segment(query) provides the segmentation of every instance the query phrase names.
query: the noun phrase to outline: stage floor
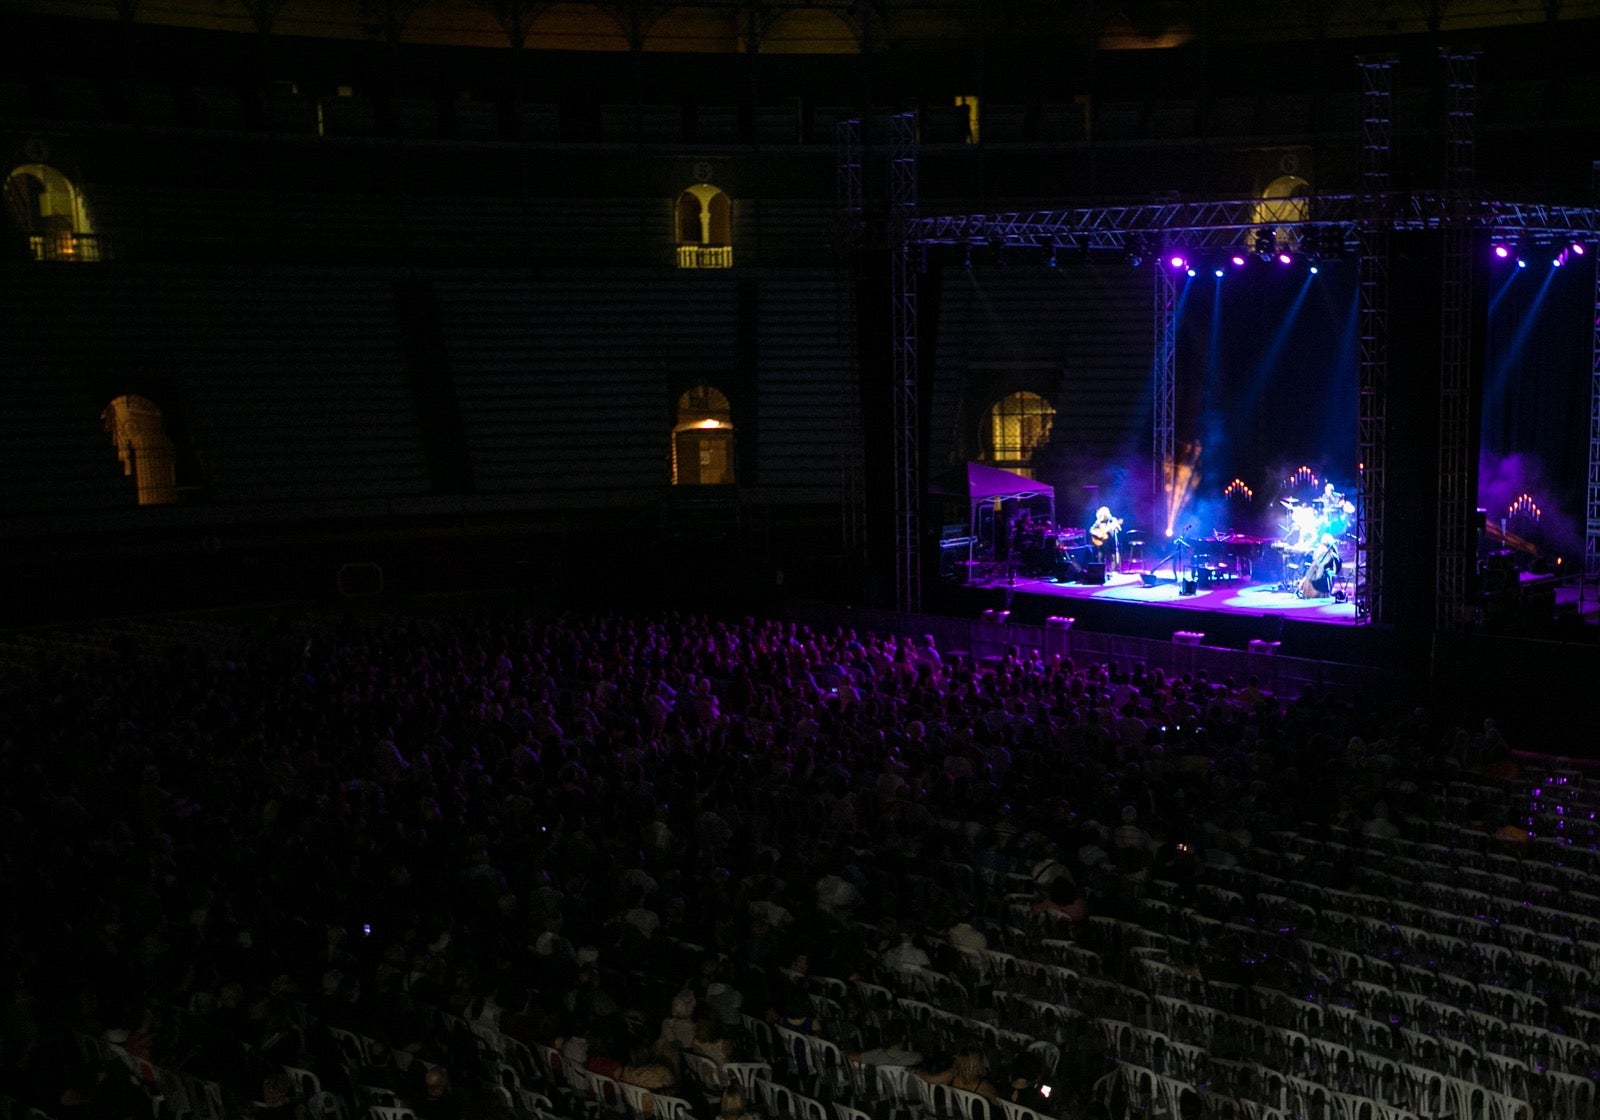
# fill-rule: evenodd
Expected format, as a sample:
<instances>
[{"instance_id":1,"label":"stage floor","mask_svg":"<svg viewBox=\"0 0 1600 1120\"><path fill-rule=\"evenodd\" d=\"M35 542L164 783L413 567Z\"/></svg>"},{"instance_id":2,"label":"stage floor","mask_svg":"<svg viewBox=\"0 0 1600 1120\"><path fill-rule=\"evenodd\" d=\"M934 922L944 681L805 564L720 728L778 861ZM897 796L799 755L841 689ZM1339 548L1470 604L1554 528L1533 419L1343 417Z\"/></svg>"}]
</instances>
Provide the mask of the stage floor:
<instances>
[{"instance_id":1,"label":"stage floor","mask_svg":"<svg viewBox=\"0 0 1600 1120\"><path fill-rule=\"evenodd\" d=\"M1353 626L1358 622L1354 601L1340 603L1331 598L1299 599L1292 590L1282 591L1278 581L1260 582L1242 579L1199 585L1193 595L1182 595L1180 585L1169 575L1158 575L1155 586L1145 586L1140 572L1109 573L1103 585L1058 582L1053 579L1020 575L975 586L1003 587L1027 594L1052 596L1075 601L1087 600L1105 604L1140 604L1197 611L1252 616L1280 616L1287 620Z\"/></svg>"}]
</instances>

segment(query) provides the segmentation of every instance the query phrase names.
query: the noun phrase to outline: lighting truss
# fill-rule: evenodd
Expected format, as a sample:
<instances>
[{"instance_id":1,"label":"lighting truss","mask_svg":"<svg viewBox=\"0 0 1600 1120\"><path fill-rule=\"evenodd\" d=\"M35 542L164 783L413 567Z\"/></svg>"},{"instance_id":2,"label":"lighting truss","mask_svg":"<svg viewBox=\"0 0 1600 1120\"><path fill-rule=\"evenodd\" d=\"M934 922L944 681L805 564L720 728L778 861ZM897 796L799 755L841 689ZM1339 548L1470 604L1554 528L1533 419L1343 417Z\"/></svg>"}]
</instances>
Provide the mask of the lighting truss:
<instances>
[{"instance_id":1,"label":"lighting truss","mask_svg":"<svg viewBox=\"0 0 1600 1120\"><path fill-rule=\"evenodd\" d=\"M1306 217L1292 221L1262 217L1262 199L1182 202L1164 201L1115 206L921 217L907 223L908 240L927 245L968 245L1048 248L1128 252L1143 238L1180 239L1189 251L1238 247L1264 225L1308 233L1319 228L1338 227L1353 237L1366 209L1376 205L1385 225L1394 230L1438 230L1448 228L1484 228L1505 239L1543 236L1589 240L1600 237L1600 207L1477 199L1442 191L1434 192L1386 192L1372 199L1359 194L1314 195L1293 201L1305 203Z\"/></svg>"}]
</instances>

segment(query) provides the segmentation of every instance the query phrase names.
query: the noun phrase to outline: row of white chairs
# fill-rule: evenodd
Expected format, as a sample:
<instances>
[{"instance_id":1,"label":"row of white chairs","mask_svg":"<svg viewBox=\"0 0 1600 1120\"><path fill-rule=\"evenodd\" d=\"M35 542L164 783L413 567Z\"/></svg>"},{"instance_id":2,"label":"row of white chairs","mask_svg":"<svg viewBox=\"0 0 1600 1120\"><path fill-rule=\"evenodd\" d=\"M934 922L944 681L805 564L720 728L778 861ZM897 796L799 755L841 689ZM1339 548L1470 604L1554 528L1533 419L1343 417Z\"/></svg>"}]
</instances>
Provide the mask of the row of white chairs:
<instances>
[{"instance_id":1,"label":"row of white chairs","mask_svg":"<svg viewBox=\"0 0 1600 1120\"><path fill-rule=\"evenodd\" d=\"M1211 1056L1215 1052L1245 1052L1259 1055L1276 1073L1299 1077L1330 1092L1358 1092L1392 1103L1411 1099L1420 1109L1426 1100L1461 1100L1470 1086L1499 1098L1548 1109L1538 1115L1572 1120L1591 1120L1595 1083L1583 1073L1533 1067L1525 1058L1507 1054L1481 1053L1468 1046L1418 1032L1402 1031L1400 1053L1377 1053L1326 1035L1314 1035L1247 1020L1166 997L1157 1000L1154 1007L1172 1022L1192 1024L1199 1032L1187 1043L1156 1030L1127 1023L1102 1022L1108 1047L1121 1063L1187 1083L1204 1084L1231 1063ZM1245 1027L1226 1044L1219 1044L1222 1025L1231 1023ZM1355 1016L1343 1009L1326 1008L1330 1025ZM1286 1005L1297 1001L1279 992Z\"/></svg>"},{"instance_id":2,"label":"row of white chairs","mask_svg":"<svg viewBox=\"0 0 1600 1120\"><path fill-rule=\"evenodd\" d=\"M1096 1088L1098 1098L1109 1108L1115 1103L1114 1090L1122 1089L1128 1115L1142 1117L1177 1116L1183 1094L1191 1091L1200 1097L1208 1116L1221 1120L1458 1120L1535 1120L1536 1114L1528 1104L1466 1082L1423 1078L1415 1090L1395 1100L1333 1089L1321 1084L1258 1066L1253 1077L1236 1083L1198 1085L1125 1061Z\"/></svg>"}]
</instances>

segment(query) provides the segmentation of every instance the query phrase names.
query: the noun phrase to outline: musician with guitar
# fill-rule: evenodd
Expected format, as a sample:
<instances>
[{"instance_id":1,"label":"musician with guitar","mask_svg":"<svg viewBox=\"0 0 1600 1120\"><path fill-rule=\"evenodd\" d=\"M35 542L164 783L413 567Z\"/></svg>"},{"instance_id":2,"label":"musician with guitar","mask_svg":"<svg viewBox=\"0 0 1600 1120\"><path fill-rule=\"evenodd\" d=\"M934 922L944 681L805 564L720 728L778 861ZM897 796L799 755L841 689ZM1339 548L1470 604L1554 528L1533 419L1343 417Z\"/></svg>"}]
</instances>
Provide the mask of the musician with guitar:
<instances>
[{"instance_id":1,"label":"musician with guitar","mask_svg":"<svg viewBox=\"0 0 1600 1120\"><path fill-rule=\"evenodd\" d=\"M1107 573L1119 570L1120 563L1119 548L1119 536L1123 523L1121 518L1113 516L1109 507L1101 505L1096 512L1095 520L1088 531L1090 543L1094 547L1097 558L1105 564Z\"/></svg>"}]
</instances>

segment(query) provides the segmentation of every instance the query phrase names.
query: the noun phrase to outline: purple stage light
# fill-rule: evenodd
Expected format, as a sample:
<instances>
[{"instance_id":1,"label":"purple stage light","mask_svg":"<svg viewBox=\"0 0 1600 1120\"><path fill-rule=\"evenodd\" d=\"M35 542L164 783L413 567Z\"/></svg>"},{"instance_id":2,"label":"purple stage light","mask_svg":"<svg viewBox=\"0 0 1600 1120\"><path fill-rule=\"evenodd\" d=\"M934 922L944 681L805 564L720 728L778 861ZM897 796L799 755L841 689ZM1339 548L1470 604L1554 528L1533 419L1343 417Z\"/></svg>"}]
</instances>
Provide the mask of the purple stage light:
<instances>
[{"instance_id":1,"label":"purple stage light","mask_svg":"<svg viewBox=\"0 0 1600 1120\"><path fill-rule=\"evenodd\" d=\"M1245 257L1237 253L1232 256L1231 261L1235 267L1243 267L1246 262Z\"/></svg>"},{"instance_id":2,"label":"purple stage light","mask_svg":"<svg viewBox=\"0 0 1600 1120\"><path fill-rule=\"evenodd\" d=\"M1169 260L1170 266L1175 270L1180 270L1185 268L1187 262L1181 254L1173 254Z\"/></svg>"},{"instance_id":3,"label":"purple stage light","mask_svg":"<svg viewBox=\"0 0 1600 1120\"><path fill-rule=\"evenodd\" d=\"M1586 250L1582 242L1574 241L1569 247L1570 251L1573 255L1580 256L1584 255Z\"/></svg>"},{"instance_id":4,"label":"purple stage light","mask_svg":"<svg viewBox=\"0 0 1600 1120\"><path fill-rule=\"evenodd\" d=\"M1510 251L1508 247L1504 245L1495 245L1493 251L1497 259L1507 259L1510 255Z\"/></svg>"},{"instance_id":5,"label":"purple stage light","mask_svg":"<svg viewBox=\"0 0 1600 1120\"><path fill-rule=\"evenodd\" d=\"M1288 265L1292 263L1292 257L1290 253L1286 252L1283 252L1278 255L1278 262L1283 265Z\"/></svg>"}]
</instances>

